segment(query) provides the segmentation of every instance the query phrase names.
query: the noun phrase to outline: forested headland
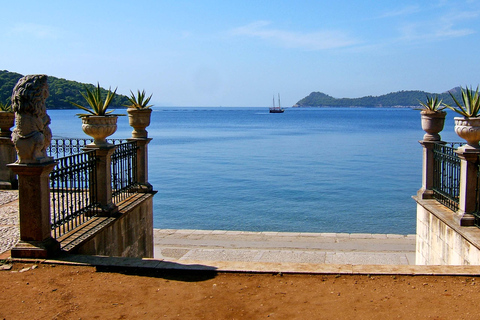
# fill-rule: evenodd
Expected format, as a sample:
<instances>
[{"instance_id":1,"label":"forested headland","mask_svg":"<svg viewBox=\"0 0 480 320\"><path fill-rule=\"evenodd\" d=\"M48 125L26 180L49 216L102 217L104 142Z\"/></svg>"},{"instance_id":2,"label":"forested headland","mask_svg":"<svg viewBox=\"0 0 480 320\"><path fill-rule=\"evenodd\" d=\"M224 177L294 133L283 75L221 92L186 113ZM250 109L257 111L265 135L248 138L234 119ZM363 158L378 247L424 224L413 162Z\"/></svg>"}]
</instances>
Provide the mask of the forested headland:
<instances>
[{"instance_id":1,"label":"forested headland","mask_svg":"<svg viewBox=\"0 0 480 320\"><path fill-rule=\"evenodd\" d=\"M48 76L48 82L50 94L46 101L47 109L76 109L69 101L82 105L87 106L85 100L81 94L81 92L85 92L85 86L92 90L96 87L92 84L86 84L59 78ZM5 102L11 97L14 86L23 75L17 73L4 70L0 70L0 101ZM127 97L123 95L117 94L111 104L112 109L125 108L124 105L128 103ZM103 94L107 95L107 90L103 89ZM112 88L113 91L116 88Z\"/></svg>"},{"instance_id":2,"label":"forested headland","mask_svg":"<svg viewBox=\"0 0 480 320\"><path fill-rule=\"evenodd\" d=\"M298 101L293 107L420 107L419 101L425 102L427 96L438 96L444 103L452 105L454 102L449 93L450 92L458 99L460 99L460 87L456 87L446 92L437 94L421 91L401 91L378 96L367 96L359 98L335 98L324 93L320 92L312 92L306 97Z\"/></svg>"},{"instance_id":3,"label":"forested headland","mask_svg":"<svg viewBox=\"0 0 480 320\"><path fill-rule=\"evenodd\" d=\"M368 96L357 98L336 98L321 92L313 92L304 98L298 101L293 107L420 107L419 101L425 101L427 96L438 96L444 103L452 105L454 103L449 93L450 92L458 99L460 99L460 87L456 87L446 92L436 94L418 90L400 91L378 96ZM85 86L92 90L95 86L92 84L87 84L55 77L48 75L48 81L50 94L46 102L47 109L72 109L76 108L70 102L86 106L86 102L80 92L85 92ZM4 70L0 70L0 101L5 102L11 98L13 88L17 82L23 75L17 73ZM123 108L128 102L127 97L117 93L111 105L113 109ZM102 89L106 96L107 89Z\"/></svg>"}]
</instances>

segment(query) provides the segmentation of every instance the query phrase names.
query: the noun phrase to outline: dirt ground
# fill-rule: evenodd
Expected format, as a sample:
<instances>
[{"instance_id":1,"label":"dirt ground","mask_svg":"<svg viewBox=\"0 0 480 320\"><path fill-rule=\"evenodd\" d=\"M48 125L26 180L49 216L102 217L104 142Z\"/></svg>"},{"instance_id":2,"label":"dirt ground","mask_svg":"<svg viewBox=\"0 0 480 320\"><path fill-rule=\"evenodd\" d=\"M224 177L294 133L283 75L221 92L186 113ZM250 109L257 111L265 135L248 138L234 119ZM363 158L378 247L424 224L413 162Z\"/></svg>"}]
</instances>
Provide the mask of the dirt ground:
<instances>
[{"instance_id":1,"label":"dirt ground","mask_svg":"<svg viewBox=\"0 0 480 320\"><path fill-rule=\"evenodd\" d=\"M450 319L479 319L480 280L473 277L427 276L308 275L159 271L131 270L41 264L37 265L15 263L10 270L0 271L0 319L238 319Z\"/></svg>"}]
</instances>

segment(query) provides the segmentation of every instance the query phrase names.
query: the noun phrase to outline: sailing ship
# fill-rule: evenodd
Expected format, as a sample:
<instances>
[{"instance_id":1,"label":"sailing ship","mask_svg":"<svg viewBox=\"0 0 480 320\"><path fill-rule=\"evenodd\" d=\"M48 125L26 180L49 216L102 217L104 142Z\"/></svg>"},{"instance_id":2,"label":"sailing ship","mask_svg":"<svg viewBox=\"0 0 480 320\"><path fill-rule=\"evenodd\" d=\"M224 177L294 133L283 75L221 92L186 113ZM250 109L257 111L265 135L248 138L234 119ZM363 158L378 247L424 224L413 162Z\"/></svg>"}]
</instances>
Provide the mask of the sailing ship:
<instances>
[{"instance_id":1,"label":"sailing ship","mask_svg":"<svg viewBox=\"0 0 480 320\"><path fill-rule=\"evenodd\" d=\"M272 113L282 113L286 110L282 108L281 109L280 100L280 96L278 93L278 107L275 106L275 100L273 95L273 106L269 108L269 112Z\"/></svg>"}]
</instances>

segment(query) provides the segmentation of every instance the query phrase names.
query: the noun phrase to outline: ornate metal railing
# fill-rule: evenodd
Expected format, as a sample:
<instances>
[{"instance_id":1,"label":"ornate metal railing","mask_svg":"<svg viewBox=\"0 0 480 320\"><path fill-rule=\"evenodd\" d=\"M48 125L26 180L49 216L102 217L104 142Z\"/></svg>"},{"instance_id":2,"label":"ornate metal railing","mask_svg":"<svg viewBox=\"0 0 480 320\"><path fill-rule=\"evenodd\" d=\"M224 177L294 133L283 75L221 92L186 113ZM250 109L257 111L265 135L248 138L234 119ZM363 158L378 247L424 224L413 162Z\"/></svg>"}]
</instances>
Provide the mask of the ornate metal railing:
<instances>
[{"instance_id":1,"label":"ornate metal railing","mask_svg":"<svg viewBox=\"0 0 480 320\"><path fill-rule=\"evenodd\" d=\"M47 154L52 157L57 158L64 157L76 154L81 153L83 148L88 144L93 142L93 139L85 139L63 138L52 138L50 146L47 149Z\"/></svg>"},{"instance_id":2,"label":"ornate metal railing","mask_svg":"<svg viewBox=\"0 0 480 320\"><path fill-rule=\"evenodd\" d=\"M448 143L450 144L435 143L433 150L434 158L433 189L434 195L437 200L444 205L454 211L458 210L459 201L460 179L460 160L455 150L461 144L457 143Z\"/></svg>"},{"instance_id":3,"label":"ornate metal railing","mask_svg":"<svg viewBox=\"0 0 480 320\"><path fill-rule=\"evenodd\" d=\"M123 143L118 145L111 159L112 185L112 197L114 203L118 203L124 200L134 193L136 192L138 184L137 175L137 141L130 141L132 142Z\"/></svg>"},{"instance_id":4,"label":"ornate metal railing","mask_svg":"<svg viewBox=\"0 0 480 320\"><path fill-rule=\"evenodd\" d=\"M64 157L71 155L76 154L83 152L83 148L94 141L93 139L67 138L52 138L50 146L47 149L47 154L50 156L55 158ZM117 144L123 143L127 141L127 139L107 139L108 143Z\"/></svg>"},{"instance_id":5,"label":"ornate metal railing","mask_svg":"<svg viewBox=\"0 0 480 320\"><path fill-rule=\"evenodd\" d=\"M95 213L98 205L96 199L96 186L95 182L96 170L96 153L94 149L90 151L76 154L56 159L58 163L50 174L51 216L51 224L55 239L70 231L89 220Z\"/></svg>"},{"instance_id":6,"label":"ornate metal railing","mask_svg":"<svg viewBox=\"0 0 480 320\"><path fill-rule=\"evenodd\" d=\"M96 215L99 205L96 198L97 191L96 178L96 164L97 158L95 149L83 149L94 140L88 139L54 139L48 151L50 156L69 155L55 159L58 163L50 175L50 186L52 213L51 222L54 237L58 238L86 222L92 217ZM117 204L137 192L137 141L123 142L127 139L112 139L108 141L117 146L111 157L111 168L112 202Z\"/></svg>"}]
</instances>

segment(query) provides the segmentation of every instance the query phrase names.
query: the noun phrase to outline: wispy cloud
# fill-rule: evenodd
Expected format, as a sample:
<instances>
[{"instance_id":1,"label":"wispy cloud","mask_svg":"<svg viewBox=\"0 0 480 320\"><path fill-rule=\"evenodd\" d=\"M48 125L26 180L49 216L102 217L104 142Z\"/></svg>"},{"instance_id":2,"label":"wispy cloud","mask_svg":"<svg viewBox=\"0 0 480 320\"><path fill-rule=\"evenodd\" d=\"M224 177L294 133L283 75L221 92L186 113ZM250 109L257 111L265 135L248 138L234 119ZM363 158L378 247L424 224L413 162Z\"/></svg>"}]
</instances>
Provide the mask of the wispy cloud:
<instances>
[{"instance_id":1,"label":"wispy cloud","mask_svg":"<svg viewBox=\"0 0 480 320\"><path fill-rule=\"evenodd\" d=\"M459 12L454 14L446 14L434 20L407 23L400 28L401 35L401 39L406 41L427 40L440 40L449 38L464 37L476 33L476 30L468 27L463 27L464 23L469 20L473 20L479 18L480 12Z\"/></svg>"},{"instance_id":2,"label":"wispy cloud","mask_svg":"<svg viewBox=\"0 0 480 320\"><path fill-rule=\"evenodd\" d=\"M12 33L16 35L24 35L33 37L39 39L55 39L59 38L60 34L58 30L53 27L46 25L30 23L22 23L14 26L11 30Z\"/></svg>"},{"instance_id":3,"label":"wispy cloud","mask_svg":"<svg viewBox=\"0 0 480 320\"><path fill-rule=\"evenodd\" d=\"M238 36L247 36L267 40L272 42L280 46L288 48L300 48L308 50L322 50L346 47L351 46L360 42L350 37L343 32L334 30L326 30L308 33L304 33L281 30L270 27L271 22L265 21L259 21L231 30L230 34Z\"/></svg>"}]
</instances>

